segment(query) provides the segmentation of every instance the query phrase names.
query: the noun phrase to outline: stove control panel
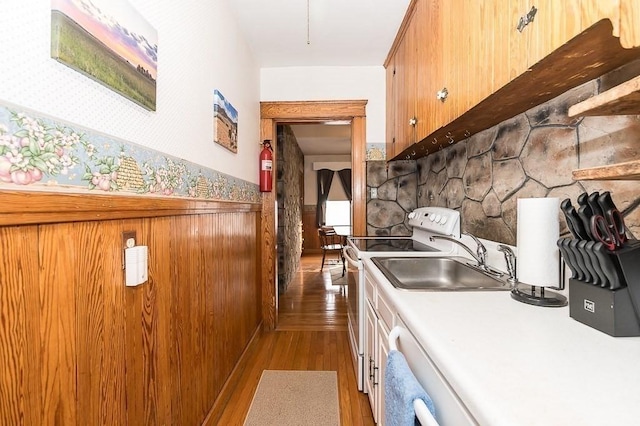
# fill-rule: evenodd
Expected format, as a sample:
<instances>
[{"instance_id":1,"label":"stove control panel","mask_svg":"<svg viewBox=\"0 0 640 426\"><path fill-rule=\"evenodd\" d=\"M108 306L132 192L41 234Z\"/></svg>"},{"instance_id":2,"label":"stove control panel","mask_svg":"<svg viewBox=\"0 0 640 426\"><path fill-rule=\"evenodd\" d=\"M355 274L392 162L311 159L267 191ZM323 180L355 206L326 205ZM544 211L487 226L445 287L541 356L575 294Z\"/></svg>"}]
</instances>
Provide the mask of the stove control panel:
<instances>
[{"instance_id":1,"label":"stove control panel","mask_svg":"<svg viewBox=\"0 0 640 426\"><path fill-rule=\"evenodd\" d=\"M438 234L457 237L455 238L460 238L460 212L456 210L440 207L421 207L408 214L409 221L409 225L418 229Z\"/></svg>"}]
</instances>

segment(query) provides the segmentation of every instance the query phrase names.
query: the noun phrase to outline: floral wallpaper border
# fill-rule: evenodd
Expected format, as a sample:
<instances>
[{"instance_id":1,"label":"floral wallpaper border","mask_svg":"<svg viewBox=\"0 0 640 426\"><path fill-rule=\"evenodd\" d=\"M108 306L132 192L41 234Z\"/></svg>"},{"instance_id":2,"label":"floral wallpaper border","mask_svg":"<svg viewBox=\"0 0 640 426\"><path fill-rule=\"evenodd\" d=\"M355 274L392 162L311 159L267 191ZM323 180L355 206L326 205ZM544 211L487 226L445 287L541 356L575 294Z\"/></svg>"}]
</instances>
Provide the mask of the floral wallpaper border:
<instances>
[{"instance_id":1,"label":"floral wallpaper border","mask_svg":"<svg viewBox=\"0 0 640 426\"><path fill-rule=\"evenodd\" d=\"M60 122L20 108L0 105L0 189L30 189L65 192L78 190L160 196L186 197L210 200L259 203L262 198L257 185L196 164L78 126Z\"/></svg>"},{"instance_id":2,"label":"floral wallpaper border","mask_svg":"<svg viewBox=\"0 0 640 426\"><path fill-rule=\"evenodd\" d=\"M386 156L386 145L383 143L367 143L366 146L366 161L372 161L385 160Z\"/></svg>"}]
</instances>

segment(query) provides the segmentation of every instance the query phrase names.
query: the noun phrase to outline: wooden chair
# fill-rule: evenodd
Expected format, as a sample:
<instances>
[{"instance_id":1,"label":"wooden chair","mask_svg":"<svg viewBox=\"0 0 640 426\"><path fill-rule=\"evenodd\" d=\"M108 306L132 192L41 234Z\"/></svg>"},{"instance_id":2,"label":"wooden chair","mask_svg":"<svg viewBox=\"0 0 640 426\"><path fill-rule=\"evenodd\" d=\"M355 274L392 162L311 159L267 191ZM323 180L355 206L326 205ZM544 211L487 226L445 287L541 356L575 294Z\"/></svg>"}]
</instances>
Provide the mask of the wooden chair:
<instances>
[{"instance_id":1,"label":"wooden chair","mask_svg":"<svg viewBox=\"0 0 640 426\"><path fill-rule=\"evenodd\" d=\"M336 253L338 256L338 261L342 261L342 276L345 275L346 268L344 256L342 251L343 249L343 236L337 234L332 227L323 227L318 229L318 233L320 241L320 245L323 253L321 272L324 266L327 253Z\"/></svg>"}]
</instances>

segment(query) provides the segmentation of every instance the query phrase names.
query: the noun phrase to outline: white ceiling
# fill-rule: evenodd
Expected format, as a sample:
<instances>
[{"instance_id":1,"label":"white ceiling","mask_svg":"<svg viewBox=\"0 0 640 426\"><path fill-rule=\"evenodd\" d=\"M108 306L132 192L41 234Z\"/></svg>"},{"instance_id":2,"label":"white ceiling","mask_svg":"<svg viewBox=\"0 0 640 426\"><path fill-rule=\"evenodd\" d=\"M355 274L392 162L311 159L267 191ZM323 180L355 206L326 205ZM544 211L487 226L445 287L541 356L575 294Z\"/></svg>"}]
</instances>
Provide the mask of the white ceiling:
<instances>
[{"instance_id":1,"label":"white ceiling","mask_svg":"<svg viewBox=\"0 0 640 426\"><path fill-rule=\"evenodd\" d=\"M239 25L260 67L323 66L365 66L382 65L394 39L408 6L410 0L230 0L229 2L237 17Z\"/></svg>"},{"instance_id":2,"label":"white ceiling","mask_svg":"<svg viewBox=\"0 0 640 426\"><path fill-rule=\"evenodd\" d=\"M313 124L297 124L291 126L297 141L304 155L345 155L351 153L351 124L341 125Z\"/></svg>"},{"instance_id":3,"label":"white ceiling","mask_svg":"<svg viewBox=\"0 0 640 426\"><path fill-rule=\"evenodd\" d=\"M382 66L408 7L410 0L230 0L229 2L237 17L240 29L244 35L260 68L304 66ZM305 155L350 154L350 126L310 125L310 124L292 126L300 147Z\"/></svg>"}]
</instances>

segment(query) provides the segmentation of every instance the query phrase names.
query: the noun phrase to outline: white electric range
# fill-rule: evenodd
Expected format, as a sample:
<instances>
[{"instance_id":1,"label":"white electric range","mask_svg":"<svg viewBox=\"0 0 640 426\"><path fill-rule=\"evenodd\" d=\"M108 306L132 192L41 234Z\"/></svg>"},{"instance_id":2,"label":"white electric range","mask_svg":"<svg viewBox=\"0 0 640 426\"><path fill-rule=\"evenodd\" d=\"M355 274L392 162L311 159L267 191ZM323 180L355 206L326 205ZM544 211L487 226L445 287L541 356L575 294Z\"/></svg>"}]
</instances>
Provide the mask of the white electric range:
<instances>
[{"instance_id":1,"label":"white electric range","mask_svg":"<svg viewBox=\"0 0 640 426\"><path fill-rule=\"evenodd\" d=\"M442 235L460 238L460 213L455 210L438 207L423 207L415 210L409 214L409 224L412 228L412 235L408 237L349 237L344 252L344 256L347 262L348 325L351 349L359 390L365 392L364 361L364 317L365 307L363 259L374 257L417 256L434 256L453 255L456 251L454 244L445 240L428 240L432 235Z\"/></svg>"}]
</instances>

